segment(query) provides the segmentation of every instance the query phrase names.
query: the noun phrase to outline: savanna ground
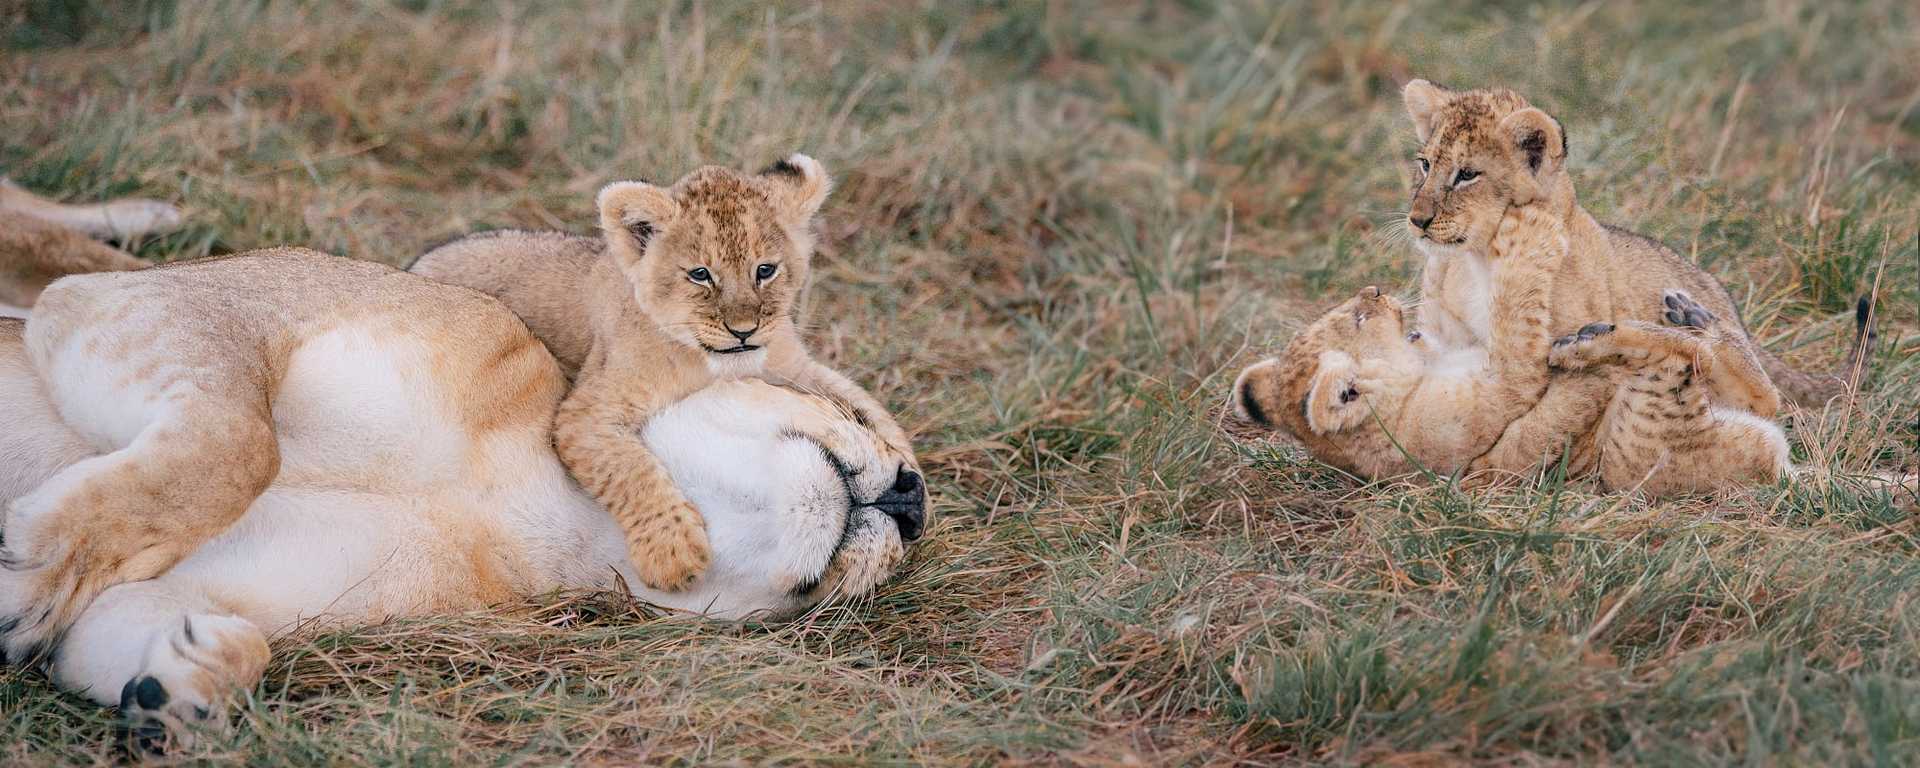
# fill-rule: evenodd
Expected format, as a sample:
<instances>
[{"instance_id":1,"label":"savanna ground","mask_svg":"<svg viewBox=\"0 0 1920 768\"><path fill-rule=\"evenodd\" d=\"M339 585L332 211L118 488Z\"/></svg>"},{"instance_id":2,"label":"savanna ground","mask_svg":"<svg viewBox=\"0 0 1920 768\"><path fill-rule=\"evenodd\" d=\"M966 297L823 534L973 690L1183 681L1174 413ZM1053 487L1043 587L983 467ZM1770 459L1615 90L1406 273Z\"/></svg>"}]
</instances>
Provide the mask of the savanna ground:
<instances>
[{"instance_id":1,"label":"savanna ground","mask_svg":"<svg viewBox=\"0 0 1920 768\"><path fill-rule=\"evenodd\" d=\"M179 202L192 220L186 231L132 246L156 261L290 243L396 264L460 232L508 225L588 230L592 191L614 178L672 179L703 162L756 167L797 148L815 154L838 176L807 314L816 350L881 394L915 433L934 482L938 522L898 579L868 600L831 606L793 625L737 627L651 617L611 596L553 597L487 615L407 622L277 642L275 664L236 717L237 730L188 756L253 762L442 764L663 761L1225 763L1909 763L1920 759L1920 551L1911 512L1843 475L1914 465L1920 350L1920 10L1905 0L1615 4L1374 2L622 4L464 2L132 2L107 6L0 1L0 169L23 184L74 201L137 193ZM1843 477L1656 505L1558 482L1472 495L1436 485L1363 485L1224 421L1230 378L1323 308L1368 283L1411 288L1418 268L1402 226L1412 144L1397 85L1417 75L1458 87L1509 84L1564 120L1583 201L1601 217L1663 239L1725 280L1765 344L1810 367L1839 360L1850 300L1880 280L1883 342L1858 405L1792 415L1795 458ZM112 713L54 691L39 674L0 671L0 762L115 760Z\"/></svg>"}]
</instances>

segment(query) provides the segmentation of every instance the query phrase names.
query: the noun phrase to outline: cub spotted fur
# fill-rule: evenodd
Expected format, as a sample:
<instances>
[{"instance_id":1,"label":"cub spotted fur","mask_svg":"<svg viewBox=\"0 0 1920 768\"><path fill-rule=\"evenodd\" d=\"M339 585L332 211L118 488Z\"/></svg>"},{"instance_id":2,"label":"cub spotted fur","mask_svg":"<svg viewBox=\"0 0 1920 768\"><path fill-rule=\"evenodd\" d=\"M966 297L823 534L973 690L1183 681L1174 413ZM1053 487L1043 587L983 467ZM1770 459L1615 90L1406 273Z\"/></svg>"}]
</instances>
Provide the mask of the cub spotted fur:
<instances>
[{"instance_id":1,"label":"cub spotted fur","mask_svg":"<svg viewBox=\"0 0 1920 768\"><path fill-rule=\"evenodd\" d=\"M1649 238L1599 223L1578 204L1566 169L1567 139L1560 123L1512 91L1501 89L1454 92L1417 78L1405 85L1402 96L1422 147L1415 159L1414 186L1408 218L1426 262L1421 285L1421 328L1428 338L1443 348L1484 347L1496 336L1491 306L1498 296L1489 274L1489 242L1506 209L1547 199L1563 215L1570 249L1554 277L1551 302L1553 333L1565 334L1592 320L1657 324L1665 310L1660 297L1672 288L1693 296L1716 319L1700 332L1714 361L1706 382L1716 402L1770 419L1779 411L1782 391L1791 403L1815 407L1844 391L1845 380L1836 375L1810 375L1791 369L1753 341L1738 318L1731 297L1714 277Z\"/></svg>"},{"instance_id":2,"label":"cub spotted fur","mask_svg":"<svg viewBox=\"0 0 1920 768\"><path fill-rule=\"evenodd\" d=\"M554 423L556 448L570 471L624 527L640 579L650 587L672 591L689 583L708 566L710 542L699 510L686 500L644 445L630 438L653 414L716 381L753 376L826 396L881 436L901 466L899 493L923 494L910 445L894 419L860 386L810 358L794 325L794 305L809 276L815 216L830 191L830 180L818 161L797 153L755 175L712 166L695 170L667 189L639 181L616 182L603 188L597 198L603 240L552 233L506 231L472 236L429 251L412 268L412 272L493 295L519 314L576 380ZM923 520L915 517L902 530L917 537Z\"/></svg>"}]
</instances>

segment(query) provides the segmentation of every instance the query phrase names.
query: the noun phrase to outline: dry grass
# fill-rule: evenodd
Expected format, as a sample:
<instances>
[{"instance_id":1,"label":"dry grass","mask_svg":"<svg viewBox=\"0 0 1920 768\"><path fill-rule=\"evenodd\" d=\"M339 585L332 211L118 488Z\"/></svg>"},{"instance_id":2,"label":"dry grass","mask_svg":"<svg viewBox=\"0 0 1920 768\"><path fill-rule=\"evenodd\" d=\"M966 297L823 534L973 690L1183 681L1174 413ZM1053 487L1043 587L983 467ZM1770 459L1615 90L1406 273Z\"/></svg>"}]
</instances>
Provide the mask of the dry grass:
<instances>
[{"instance_id":1,"label":"dry grass","mask_svg":"<svg viewBox=\"0 0 1920 768\"><path fill-rule=\"evenodd\" d=\"M604 596L558 597L484 616L415 621L285 641L234 732L196 757L280 763L837 762L1903 763L1920 759L1920 567L1911 515L1843 475L1914 463L1920 380L1920 17L1908 1L1500 5L1468 10L1437 2L929 4L516 4L455 0L73 4L0 1L0 169L25 184L80 200L134 192L180 201L194 227L137 247L156 260L290 242L397 264L452 234L502 225L587 229L591 191L612 178L671 179L703 162L756 166L795 148L813 152L840 176L810 309L816 349L883 395L920 438L941 518L906 574L872 599L778 627L731 627L647 616ZM1663 238L1725 279L1765 343L1810 366L1835 362L1849 299L1879 279L1885 343L1860 404L1793 418L1797 456L1841 478L1659 505L1555 483L1485 496L1432 487L1358 485L1278 444L1223 429L1219 404L1232 374L1343 293L1370 282L1410 286L1417 269L1399 230L1410 137L1396 84L1416 74L1454 85L1510 84L1564 119L1584 200L1600 217ZM0 762L111 761L111 717L29 675L0 671Z\"/></svg>"}]
</instances>

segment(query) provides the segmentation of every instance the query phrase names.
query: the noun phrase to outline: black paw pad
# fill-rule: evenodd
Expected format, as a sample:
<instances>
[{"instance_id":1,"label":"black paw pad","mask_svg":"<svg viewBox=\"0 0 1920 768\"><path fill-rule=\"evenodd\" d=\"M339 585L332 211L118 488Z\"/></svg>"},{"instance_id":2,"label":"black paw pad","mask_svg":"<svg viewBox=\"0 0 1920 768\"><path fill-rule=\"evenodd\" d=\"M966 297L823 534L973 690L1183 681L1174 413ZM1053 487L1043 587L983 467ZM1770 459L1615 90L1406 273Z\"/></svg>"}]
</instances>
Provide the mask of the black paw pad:
<instances>
[{"instance_id":1,"label":"black paw pad","mask_svg":"<svg viewBox=\"0 0 1920 768\"><path fill-rule=\"evenodd\" d=\"M143 676L129 681L123 688L121 699L121 709L126 710L135 705L145 710L156 710L164 706L170 698L169 694L162 683L152 676Z\"/></svg>"},{"instance_id":2,"label":"black paw pad","mask_svg":"<svg viewBox=\"0 0 1920 768\"><path fill-rule=\"evenodd\" d=\"M1679 327L1704 328L1715 322L1715 315L1692 299L1689 295L1681 291L1669 291L1663 297L1663 303L1665 307L1664 318L1668 325Z\"/></svg>"},{"instance_id":3,"label":"black paw pad","mask_svg":"<svg viewBox=\"0 0 1920 768\"><path fill-rule=\"evenodd\" d=\"M1615 330L1615 326L1611 323L1595 322L1582 327L1576 334L1579 340L1589 340L1598 336L1610 333Z\"/></svg>"}]
</instances>

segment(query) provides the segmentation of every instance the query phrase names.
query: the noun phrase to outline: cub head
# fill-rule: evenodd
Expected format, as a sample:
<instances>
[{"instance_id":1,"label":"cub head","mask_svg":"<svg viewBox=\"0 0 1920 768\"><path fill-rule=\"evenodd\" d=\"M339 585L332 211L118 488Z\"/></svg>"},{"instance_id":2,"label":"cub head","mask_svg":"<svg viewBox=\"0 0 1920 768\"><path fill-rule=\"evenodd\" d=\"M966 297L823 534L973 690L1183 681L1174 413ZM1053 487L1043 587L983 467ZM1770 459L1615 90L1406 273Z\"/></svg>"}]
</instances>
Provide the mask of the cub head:
<instances>
[{"instance_id":1,"label":"cub head","mask_svg":"<svg viewBox=\"0 0 1920 768\"><path fill-rule=\"evenodd\" d=\"M1572 197L1563 166L1567 153L1565 134L1559 122L1512 91L1499 89L1453 92L1417 78L1403 88L1403 99L1422 147L1413 159L1414 188L1407 219L1423 252L1456 248L1484 254L1508 205L1526 205L1538 199Z\"/></svg>"},{"instance_id":2,"label":"cub head","mask_svg":"<svg viewBox=\"0 0 1920 768\"><path fill-rule=\"evenodd\" d=\"M1365 424L1371 411L1361 401L1362 393L1356 384L1364 367L1372 376L1382 371L1412 371L1423 365L1419 334L1407 331L1403 304L1371 285L1314 321L1294 336L1280 356L1255 363L1240 374L1233 387L1234 410L1241 419L1270 428L1282 430L1313 447L1327 445L1334 434Z\"/></svg>"},{"instance_id":3,"label":"cub head","mask_svg":"<svg viewBox=\"0 0 1920 768\"><path fill-rule=\"evenodd\" d=\"M638 303L671 339L716 357L758 357L775 336L790 329L795 301L808 279L814 242L813 220L831 188L831 181L818 161L796 153L751 176L714 165L697 169L666 189L641 181L615 182L604 187L596 197L602 229L612 255L630 283Z\"/></svg>"}]
</instances>

